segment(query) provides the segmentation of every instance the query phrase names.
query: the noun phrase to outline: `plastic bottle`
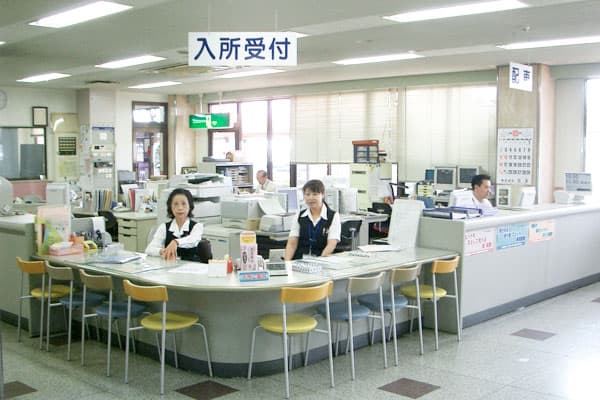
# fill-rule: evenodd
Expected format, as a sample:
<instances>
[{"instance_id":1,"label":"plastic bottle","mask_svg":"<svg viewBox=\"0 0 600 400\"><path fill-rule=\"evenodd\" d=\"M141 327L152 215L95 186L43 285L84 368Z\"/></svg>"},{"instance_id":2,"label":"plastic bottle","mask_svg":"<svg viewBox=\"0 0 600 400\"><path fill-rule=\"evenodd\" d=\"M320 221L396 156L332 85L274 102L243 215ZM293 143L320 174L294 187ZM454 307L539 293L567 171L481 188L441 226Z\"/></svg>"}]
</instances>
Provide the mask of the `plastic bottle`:
<instances>
[{"instance_id":1,"label":"plastic bottle","mask_svg":"<svg viewBox=\"0 0 600 400\"><path fill-rule=\"evenodd\" d=\"M229 274L233 272L233 262L230 256L226 255L227 265L227 274Z\"/></svg>"}]
</instances>

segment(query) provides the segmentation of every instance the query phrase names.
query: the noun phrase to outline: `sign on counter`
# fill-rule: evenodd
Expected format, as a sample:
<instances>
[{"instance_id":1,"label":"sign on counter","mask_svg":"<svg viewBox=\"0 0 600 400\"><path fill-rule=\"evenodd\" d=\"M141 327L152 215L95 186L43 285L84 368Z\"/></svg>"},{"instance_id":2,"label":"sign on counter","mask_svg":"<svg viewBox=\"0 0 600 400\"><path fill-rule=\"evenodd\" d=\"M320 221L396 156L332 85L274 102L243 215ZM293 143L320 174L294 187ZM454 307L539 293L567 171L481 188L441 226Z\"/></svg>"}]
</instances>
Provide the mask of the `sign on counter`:
<instances>
[{"instance_id":1,"label":"sign on counter","mask_svg":"<svg viewBox=\"0 0 600 400\"><path fill-rule=\"evenodd\" d=\"M542 221L531 222L529 225L529 242L537 242L550 240L554 239L555 235L555 220L544 220Z\"/></svg>"},{"instance_id":2,"label":"sign on counter","mask_svg":"<svg viewBox=\"0 0 600 400\"><path fill-rule=\"evenodd\" d=\"M525 223L521 224L514 224L501 226L497 227L496 244L496 248L499 250L515 247L522 246L527 243L528 235L528 224Z\"/></svg>"},{"instance_id":3,"label":"sign on counter","mask_svg":"<svg viewBox=\"0 0 600 400\"><path fill-rule=\"evenodd\" d=\"M496 232L494 228L488 228L488 229L472 231L466 232L464 236L464 245L465 243L464 255L467 256L484 253L491 252L495 249Z\"/></svg>"}]
</instances>

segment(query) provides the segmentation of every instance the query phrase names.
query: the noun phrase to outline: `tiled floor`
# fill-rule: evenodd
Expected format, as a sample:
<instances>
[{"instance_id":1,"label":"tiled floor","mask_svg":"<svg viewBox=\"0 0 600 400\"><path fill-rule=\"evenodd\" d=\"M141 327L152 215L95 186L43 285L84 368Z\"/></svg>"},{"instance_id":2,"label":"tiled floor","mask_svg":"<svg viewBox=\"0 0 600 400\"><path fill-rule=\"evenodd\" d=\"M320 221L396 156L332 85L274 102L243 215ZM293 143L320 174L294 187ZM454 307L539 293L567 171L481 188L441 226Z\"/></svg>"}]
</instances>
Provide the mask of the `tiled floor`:
<instances>
[{"instance_id":1,"label":"tiled floor","mask_svg":"<svg viewBox=\"0 0 600 400\"><path fill-rule=\"evenodd\" d=\"M383 369L381 345L360 349L356 357L357 381L350 380L349 356L339 356L334 360L336 387L329 388L328 361L291 371L292 399L374 399L517 400L600 399L600 387L597 383L600 360L600 282L464 330L462 342L457 343L456 336L442 333L439 352L433 351L433 332L425 330L425 356L418 356L418 335L399 339L400 366L393 366L392 346L388 346L390 367ZM144 399L159 398L159 364L142 356L133 356L129 385L123 383L123 351L113 351L113 374L108 379L104 373L104 346L95 342L87 342L85 367L80 367L77 346L73 350L73 361L65 361L66 347L56 347L49 353L37 349L38 339L25 339L23 343L16 343L16 328L0 323L3 338L4 372L8 395L14 390L19 390L18 399ZM284 397L283 374L249 380L242 378L222 379L166 368L166 399L279 399Z\"/></svg>"}]
</instances>

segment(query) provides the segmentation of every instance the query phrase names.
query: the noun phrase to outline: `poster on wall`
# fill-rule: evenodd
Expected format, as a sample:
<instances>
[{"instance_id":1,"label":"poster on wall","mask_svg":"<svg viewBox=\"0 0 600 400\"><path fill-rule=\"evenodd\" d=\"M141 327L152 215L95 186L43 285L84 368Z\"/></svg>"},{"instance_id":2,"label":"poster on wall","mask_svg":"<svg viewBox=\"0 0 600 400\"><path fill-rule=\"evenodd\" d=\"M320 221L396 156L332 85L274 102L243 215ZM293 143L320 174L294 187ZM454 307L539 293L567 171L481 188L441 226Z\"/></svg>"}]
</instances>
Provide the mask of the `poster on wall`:
<instances>
[{"instance_id":1,"label":"poster on wall","mask_svg":"<svg viewBox=\"0 0 600 400\"><path fill-rule=\"evenodd\" d=\"M490 229L479 230L466 232L464 236L464 255L469 256L477 254L485 253L494 251L495 247L496 233L495 229L489 228Z\"/></svg>"},{"instance_id":2,"label":"poster on wall","mask_svg":"<svg viewBox=\"0 0 600 400\"><path fill-rule=\"evenodd\" d=\"M525 223L521 224L514 224L501 226L497 227L496 232L496 248L499 250L515 247L522 246L527 243L528 235L528 224Z\"/></svg>"},{"instance_id":3,"label":"poster on wall","mask_svg":"<svg viewBox=\"0 0 600 400\"><path fill-rule=\"evenodd\" d=\"M542 221L537 221L529 223L529 242L537 242L550 240L554 239L555 235L555 220L544 220Z\"/></svg>"},{"instance_id":4,"label":"poster on wall","mask_svg":"<svg viewBox=\"0 0 600 400\"><path fill-rule=\"evenodd\" d=\"M498 152L497 161L497 184L520 185L528 185L532 184L533 153L533 128L498 128L498 141L497 148Z\"/></svg>"}]
</instances>

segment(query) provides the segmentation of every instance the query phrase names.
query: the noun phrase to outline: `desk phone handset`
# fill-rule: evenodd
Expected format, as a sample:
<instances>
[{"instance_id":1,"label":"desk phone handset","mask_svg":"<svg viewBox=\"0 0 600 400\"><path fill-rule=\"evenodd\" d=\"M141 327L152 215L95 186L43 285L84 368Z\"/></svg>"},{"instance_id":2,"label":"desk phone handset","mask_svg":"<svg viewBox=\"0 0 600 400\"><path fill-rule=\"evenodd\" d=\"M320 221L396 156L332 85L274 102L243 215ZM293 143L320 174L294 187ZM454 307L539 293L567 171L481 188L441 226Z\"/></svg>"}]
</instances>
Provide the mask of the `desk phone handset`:
<instances>
[{"instance_id":1,"label":"desk phone handset","mask_svg":"<svg viewBox=\"0 0 600 400\"><path fill-rule=\"evenodd\" d=\"M97 250L98 248L97 244L94 241L90 240L86 240L83 242L84 250L87 251Z\"/></svg>"}]
</instances>

